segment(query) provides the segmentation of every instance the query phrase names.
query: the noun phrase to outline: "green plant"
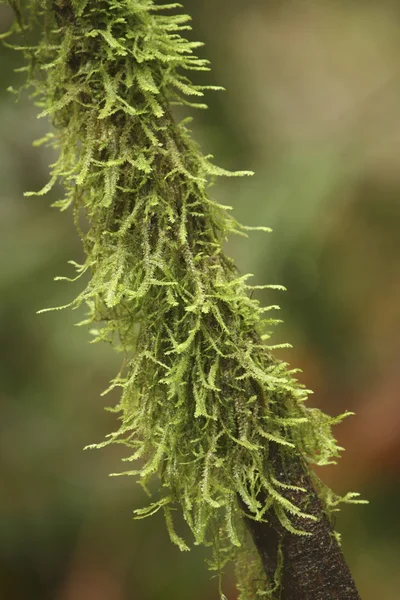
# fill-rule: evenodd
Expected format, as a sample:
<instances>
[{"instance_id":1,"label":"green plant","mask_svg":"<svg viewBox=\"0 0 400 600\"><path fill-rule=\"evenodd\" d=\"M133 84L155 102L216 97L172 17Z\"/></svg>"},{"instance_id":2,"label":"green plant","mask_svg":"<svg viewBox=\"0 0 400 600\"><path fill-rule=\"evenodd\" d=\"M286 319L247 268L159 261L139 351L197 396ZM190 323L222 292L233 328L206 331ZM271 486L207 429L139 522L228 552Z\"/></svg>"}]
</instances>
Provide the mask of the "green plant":
<instances>
[{"instance_id":1,"label":"green plant","mask_svg":"<svg viewBox=\"0 0 400 600\"><path fill-rule=\"evenodd\" d=\"M69 307L87 306L87 317L82 324L93 325L94 341L110 341L124 356L121 370L109 388L121 387L121 400L113 410L120 416L121 426L96 448L113 443L123 444L130 450L126 461L135 465L125 473L136 476L146 491L153 476L159 476L158 497L145 508L135 511L138 519L163 511L171 540L182 550L190 549L173 525L173 510L180 509L196 543L212 546L211 567L220 573L227 561L237 560L240 598L250 598L257 592L272 596L279 588L281 563L279 559L274 583L266 580L258 554L247 534L243 516L263 523L272 512L284 529L295 535L309 535L292 520L318 520L289 498L285 492L305 491L302 487L283 481L271 456L279 454L279 466L292 463L325 465L334 461L340 450L330 430L347 415L333 418L304 405L308 392L295 380L295 371L273 357L274 346L269 345L271 327L279 321L269 316L275 306L263 307L250 294L256 289L224 253L221 245L230 233L245 235L251 228L240 225L211 195L211 186L216 177L250 175L246 172L231 173L214 165L211 156L204 156L191 137L187 119L177 122L172 113L173 105L205 106L190 100L202 96L207 87L191 84L187 71L208 71L208 62L193 53L200 44L187 41L181 33L188 28L189 17L177 13L178 4L159 6L150 0L28 0L23 7L11 1L17 16L13 29L24 40L22 46L13 45L27 57L27 86L33 88L42 117L49 116L55 129L36 144L52 144L59 152L48 183L38 194L46 194L59 179L63 182L67 196L54 204L62 210L72 209L86 255L85 264L72 263L79 277L89 274L89 283ZM355 493L340 499L318 481L318 487L325 511L332 512L341 501L354 501ZM33 41L37 26L40 41Z\"/></svg>"}]
</instances>

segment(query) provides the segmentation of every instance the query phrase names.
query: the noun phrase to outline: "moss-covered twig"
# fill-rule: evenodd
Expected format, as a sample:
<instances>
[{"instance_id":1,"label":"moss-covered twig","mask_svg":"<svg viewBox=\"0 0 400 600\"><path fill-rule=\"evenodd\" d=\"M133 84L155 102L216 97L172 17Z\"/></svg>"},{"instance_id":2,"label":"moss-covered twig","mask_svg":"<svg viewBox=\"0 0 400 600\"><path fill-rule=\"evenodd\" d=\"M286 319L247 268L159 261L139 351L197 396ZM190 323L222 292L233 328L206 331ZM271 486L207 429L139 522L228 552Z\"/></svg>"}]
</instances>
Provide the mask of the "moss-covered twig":
<instances>
[{"instance_id":1,"label":"moss-covered twig","mask_svg":"<svg viewBox=\"0 0 400 600\"><path fill-rule=\"evenodd\" d=\"M205 88L191 84L186 72L208 69L208 62L193 55L198 45L181 37L190 20L177 12L178 4L160 7L150 0L27 0L20 8L14 30L19 33L20 49L29 61L25 69L43 115L51 118L54 129L42 142L54 145L60 153L52 168L50 181L38 194L45 194L59 179L65 185L66 197L54 204L64 210L72 208L87 257L83 265L74 263L78 277L90 273L89 282L70 307L88 306L86 324L94 324L95 341L107 340L124 353L123 367L110 388L121 387L121 398L114 410L120 417L120 428L97 447L113 443L123 444L129 449L127 474L136 476L145 489L155 475L159 478L158 496L151 505L135 512L138 519L163 510L171 540L185 551L189 544L177 534L173 522L174 508L179 508L197 544L211 545L213 553L212 567L220 571L231 558L238 563L238 587L244 600L258 593L278 598L282 590L282 560L297 561L283 541L274 548L269 563L276 565L266 578L257 550L249 542L243 517L262 527L273 527L280 540L295 539L305 547L323 513L333 511L340 499L321 485L317 509L303 504L302 494L311 492L303 476L292 479L293 465L326 464L334 460L340 452L330 428L344 417L333 419L318 410L304 407L308 392L295 380L295 372L274 358L267 339L275 319L250 295L254 289L221 249L229 233L246 234L247 228L236 222L211 196L210 185L216 177L248 175L228 172L216 166L193 142L186 121L174 121L170 107L202 97ZM88 225L81 230L78 217L84 211ZM39 42L29 41L35 28L39 33Z\"/></svg>"}]
</instances>

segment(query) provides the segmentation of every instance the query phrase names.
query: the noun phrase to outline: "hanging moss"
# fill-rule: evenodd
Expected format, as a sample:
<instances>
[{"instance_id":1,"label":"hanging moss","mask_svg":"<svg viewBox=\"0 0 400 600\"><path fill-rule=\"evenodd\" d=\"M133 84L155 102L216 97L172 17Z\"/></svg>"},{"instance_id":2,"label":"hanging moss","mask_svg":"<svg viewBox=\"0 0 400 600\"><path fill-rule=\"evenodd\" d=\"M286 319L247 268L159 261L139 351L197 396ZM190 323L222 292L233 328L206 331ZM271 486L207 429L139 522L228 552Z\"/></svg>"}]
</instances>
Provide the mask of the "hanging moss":
<instances>
[{"instance_id":1,"label":"hanging moss","mask_svg":"<svg viewBox=\"0 0 400 600\"><path fill-rule=\"evenodd\" d=\"M255 289L224 253L221 246L230 233L245 235L249 228L241 225L212 197L211 186L216 177L251 175L246 172L230 173L216 166L192 140L187 120L177 123L170 112L173 105L205 106L197 102L208 88L190 83L189 71L208 71L208 62L193 53L201 44L187 41L181 34L189 28L187 15L177 14L178 4L158 6L151 0L28 0L22 9L13 1L17 16L13 29L22 45L14 46L26 56L27 87L32 88L42 115L50 117L54 130L38 143L52 144L58 151L58 159L51 167L51 180L38 194L46 194L58 180L62 182L67 194L54 205L73 212L87 260L82 265L71 261L79 277L89 272L90 281L69 307L87 306L86 324L94 326L95 341L110 341L124 355L123 366L109 388L121 387L121 399L115 409L121 426L96 448L119 442L127 447L128 475L133 475L145 489L153 477L159 480L157 496L149 506L135 511L139 519L163 510L170 538L182 550L189 550L190 539L183 540L175 531L172 517L179 508L191 531L194 543L212 546L211 567L219 571L231 559L237 561L241 599L252 598L257 589L266 596L279 586L279 571L274 582L267 583L260 571L259 557L246 537L239 497L249 517L262 521L271 510L289 532L306 535L290 523L293 515L315 520L283 496L284 485L274 471L271 449L280 453L283 463L296 456L309 464L331 464L340 452L330 428L346 415L333 419L316 409L306 408L307 391L295 380L295 371L273 357L269 340L271 327L277 322L270 314L274 306L262 307L250 294ZM341 499L322 486L321 496L329 512ZM82 231L78 217L83 209L89 225ZM39 27L40 40L31 45L31 32Z\"/></svg>"}]
</instances>

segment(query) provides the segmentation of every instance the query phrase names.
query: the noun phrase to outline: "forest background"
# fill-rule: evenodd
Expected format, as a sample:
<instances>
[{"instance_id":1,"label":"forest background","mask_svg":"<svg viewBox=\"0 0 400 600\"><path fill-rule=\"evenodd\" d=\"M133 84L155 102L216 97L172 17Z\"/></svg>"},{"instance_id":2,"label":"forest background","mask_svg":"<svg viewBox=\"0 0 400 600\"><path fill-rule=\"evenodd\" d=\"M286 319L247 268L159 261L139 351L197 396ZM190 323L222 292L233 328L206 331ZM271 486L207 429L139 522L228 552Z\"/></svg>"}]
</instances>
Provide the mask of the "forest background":
<instances>
[{"instance_id":1,"label":"forest background","mask_svg":"<svg viewBox=\"0 0 400 600\"><path fill-rule=\"evenodd\" d=\"M352 409L358 414L335 429L337 437L346 450L337 468L324 468L320 475L338 492L359 491L371 501L367 507L344 507L337 521L346 556L364 600L397 600L400 583L398 560L400 553L400 402L400 6L396 1L266 0L184 0L184 10L193 16L193 38L207 42L202 54L213 62L206 82L224 85L228 92L207 95L209 110L195 113L194 136L225 168L255 170L253 179L220 181L213 192L218 201L234 206L234 215L247 225L270 225L275 232L230 240L227 247L242 272L253 272L255 283L280 283L289 291L260 293L262 303L280 303L283 322L275 332L275 342L291 342L295 349L279 352L282 358L303 369L301 380L315 392L309 402L333 415ZM26 96L18 103L5 89L22 81L13 69L21 65L21 57L10 50L0 49L0 404L0 478L3 490L0 500L0 597L23 600L115 600L216 599L216 583L205 568L202 550L183 554L171 546L160 515L141 522L131 521L132 509L144 505L143 491L129 478L107 478L120 467L118 448L83 453L83 445L100 440L115 427L115 417L102 409L113 400L99 398L121 361L107 346L90 345L87 330L73 327L82 315L68 311L37 316L35 311L71 300L81 284L53 283L53 276L68 274L67 260L79 260L83 253L70 216L48 207L57 196L23 198L23 191L40 189L47 180L51 153L33 148L31 142L49 130L47 122L35 118L37 110ZM0 5L0 33L9 28L11 13ZM229 599L236 598L232 582Z\"/></svg>"}]
</instances>

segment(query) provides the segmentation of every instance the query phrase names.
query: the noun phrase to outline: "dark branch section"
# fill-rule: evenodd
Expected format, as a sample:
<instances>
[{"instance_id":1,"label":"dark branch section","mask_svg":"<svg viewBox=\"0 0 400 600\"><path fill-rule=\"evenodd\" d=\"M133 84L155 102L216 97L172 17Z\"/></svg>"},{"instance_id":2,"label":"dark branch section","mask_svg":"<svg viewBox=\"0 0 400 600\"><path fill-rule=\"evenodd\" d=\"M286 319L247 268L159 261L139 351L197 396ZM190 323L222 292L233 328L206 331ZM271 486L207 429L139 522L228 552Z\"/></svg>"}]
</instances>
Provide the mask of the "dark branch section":
<instances>
[{"instance_id":1,"label":"dark branch section","mask_svg":"<svg viewBox=\"0 0 400 600\"><path fill-rule=\"evenodd\" d=\"M283 600L361 600L340 547L334 535L329 521L311 481L308 469L293 455L290 463L280 470L282 483L303 487L307 492L286 490L283 495L310 515L317 517L317 521L292 516L292 523L296 529L302 530L312 535L303 536L290 533L284 528L272 511L266 516L268 523L246 518L246 524L261 558L264 569L270 581L273 581L275 571L277 567L277 559L280 544L283 557L283 568L281 576L281 589L276 599ZM280 460L277 455L276 461Z\"/></svg>"}]
</instances>

